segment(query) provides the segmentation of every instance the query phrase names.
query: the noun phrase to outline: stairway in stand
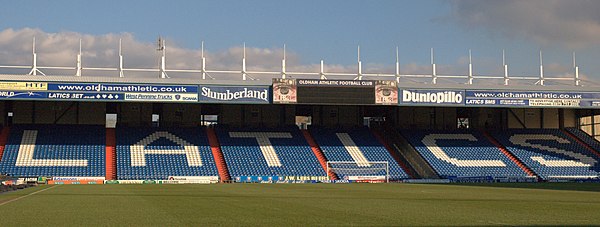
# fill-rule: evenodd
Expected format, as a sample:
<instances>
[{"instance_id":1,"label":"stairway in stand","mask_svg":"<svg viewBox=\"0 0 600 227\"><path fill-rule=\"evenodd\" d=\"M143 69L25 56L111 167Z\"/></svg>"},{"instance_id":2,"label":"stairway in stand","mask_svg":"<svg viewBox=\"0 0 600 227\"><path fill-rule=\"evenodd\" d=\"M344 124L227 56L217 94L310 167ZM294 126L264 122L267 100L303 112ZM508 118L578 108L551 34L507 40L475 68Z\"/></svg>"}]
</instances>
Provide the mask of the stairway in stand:
<instances>
[{"instance_id":1,"label":"stairway in stand","mask_svg":"<svg viewBox=\"0 0 600 227\"><path fill-rule=\"evenodd\" d=\"M116 168L116 136L115 129L113 128L107 128L106 131L106 169L106 174L105 176L106 180L116 180L117 171Z\"/></svg>"},{"instance_id":2,"label":"stairway in stand","mask_svg":"<svg viewBox=\"0 0 600 227\"><path fill-rule=\"evenodd\" d=\"M0 135L0 160L2 160L3 155L6 144L8 142L8 138L10 133L10 128L8 127L4 127L1 132Z\"/></svg>"},{"instance_id":3,"label":"stairway in stand","mask_svg":"<svg viewBox=\"0 0 600 227\"><path fill-rule=\"evenodd\" d=\"M215 129L210 127L206 129L210 147L216 164L220 179L221 182L227 182L231 180L227 165L220 147L220 144L216 135Z\"/></svg>"},{"instance_id":4,"label":"stairway in stand","mask_svg":"<svg viewBox=\"0 0 600 227\"><path fill-rule=\"evenodd\" d=\"M325 156L320 148L308 130L304 129L300 130L311 148L313 152L319 161L324 171L327 171L327 160ZM329 172L328 175L331 180L337 180L339 179L337 175L333 172Z\"/></svg>"},{"instance_id":5,"label":"stairway in stand","mask_svg":"<svg viewBox=\"0 0 600 227\"><path fill-rule=\"evenodd\" d=\"M530 176L534 176L539 180L537 181L541 180L541 177L539 176L532 170L527 166L513 154L503 145L499 142L491 135L486 131L482 131L483 135L493 144L505 155L518 166L526 173Z\"/></svg>"},{"instance_id":6,"label":"stairway in stand","mask_svg":"<svg viewBox=\"0 0 600 227\"><path fill-rule=\"evenodd\" d=\"M407 164L403 161L398 153L392 147L389 142L384 139L381 135L381 131L375 130L376 129L371 129L371 131L380 143L383 144L386 149L394 159L407 174L413 179L417 178L415 174L411 168L409 168Z\"/></svg>"}]
</instances>

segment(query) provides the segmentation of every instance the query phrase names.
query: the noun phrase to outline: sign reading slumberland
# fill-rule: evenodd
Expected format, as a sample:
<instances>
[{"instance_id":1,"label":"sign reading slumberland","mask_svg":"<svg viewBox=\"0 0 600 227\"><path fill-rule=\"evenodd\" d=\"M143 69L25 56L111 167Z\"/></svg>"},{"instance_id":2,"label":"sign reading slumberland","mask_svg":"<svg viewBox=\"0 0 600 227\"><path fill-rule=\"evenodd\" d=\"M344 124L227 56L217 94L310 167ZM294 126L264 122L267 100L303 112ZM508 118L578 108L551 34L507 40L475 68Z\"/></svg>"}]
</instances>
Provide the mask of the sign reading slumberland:
<instances>
[{"instance_id":1,"label":"sign reading slumberland","mask_svg":"<svg viewBox=\"0 0 600 227\"><path fill-rule=\"evenodd\" d=\"M269 99L270 95L268 86L232 86L200 85L199 98L200 102L221 103L243 103L264 104L268 104L270 103Z\"/></svg>"}]
</instances>

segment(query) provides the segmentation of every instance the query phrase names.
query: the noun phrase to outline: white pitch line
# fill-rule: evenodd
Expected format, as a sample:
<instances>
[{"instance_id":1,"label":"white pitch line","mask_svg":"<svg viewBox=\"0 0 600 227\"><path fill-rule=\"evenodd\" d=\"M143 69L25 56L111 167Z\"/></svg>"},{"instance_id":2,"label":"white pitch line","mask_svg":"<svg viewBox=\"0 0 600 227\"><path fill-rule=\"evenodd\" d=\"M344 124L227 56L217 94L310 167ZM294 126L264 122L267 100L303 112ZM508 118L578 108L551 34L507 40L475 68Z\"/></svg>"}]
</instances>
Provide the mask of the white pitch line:
<instances>
[{"instance_id":1,"label":"white pitch line","mask_svg":"<svg viewBox=\"0 0 600 227\"><path fill-rule=\"evenodd\" d=\"M55 185L48 188L33 192L29 194L18 197L7 201L2 203L0 203L0 206L2 206L9 203L19 200L23 198L28 197L35 194L48 190L57 186L59 185Z\"/></svg>"}]
</instances>

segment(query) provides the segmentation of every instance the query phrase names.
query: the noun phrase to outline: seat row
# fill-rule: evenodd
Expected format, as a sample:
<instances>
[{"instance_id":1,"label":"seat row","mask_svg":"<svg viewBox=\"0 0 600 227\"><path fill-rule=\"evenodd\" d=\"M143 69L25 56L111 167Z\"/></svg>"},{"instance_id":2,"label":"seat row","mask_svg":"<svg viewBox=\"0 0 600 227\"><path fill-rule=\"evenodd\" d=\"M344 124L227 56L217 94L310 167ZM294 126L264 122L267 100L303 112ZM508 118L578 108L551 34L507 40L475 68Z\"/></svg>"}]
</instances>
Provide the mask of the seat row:
<instances>
[{"instance_id":1,"label":"seat row","mask_svg":"<svg viewBox=\"0 0 600 227\"><path fill-rule=\"evenodd\" d=\"M600 143L576 129L568 129L570 133L580 138L579 142L560 130L545 129L541 130L528 129L491 132L491 136L504 146L513 157L508 156L479 131L455 130L399 131L423 158L441 177L528 177L527 173L519 161L540 177L547 179L565 177L597 177L600 173L598 153L589 149L600 148ZM13 125L0 165L0 173L7 173L16 176L104 176L106 163L105 128L98 126L65 126ZM208 141L206 128L121 128L116 130L116 166L118 179L165 179L171 176L218 176L217 165ZM326 172L301 131L295 127L272 129L242 129L217 127L215 131L225 163L232 178L243 176L303 176L324 177ZM392 180L404 179L409 177L385 147L367 127L335 130L315 127L310 129L310 133L319 145L326 159L331 162L329 166L341 177L381 175L387 172ZM588 143L589 148L580 142Z\"/></svg>"}]
</instances>

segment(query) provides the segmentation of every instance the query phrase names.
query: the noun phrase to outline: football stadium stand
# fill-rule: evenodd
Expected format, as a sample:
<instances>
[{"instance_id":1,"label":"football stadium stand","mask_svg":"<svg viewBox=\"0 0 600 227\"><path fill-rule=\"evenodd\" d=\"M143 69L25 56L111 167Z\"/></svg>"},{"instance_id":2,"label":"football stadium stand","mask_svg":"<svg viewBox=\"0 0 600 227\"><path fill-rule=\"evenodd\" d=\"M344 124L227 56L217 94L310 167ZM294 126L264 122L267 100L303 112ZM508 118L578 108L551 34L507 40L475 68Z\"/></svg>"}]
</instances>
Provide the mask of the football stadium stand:
<instances>
[{"instance_id":1,"label":"football stadium stand","mask_svg":"<svg viewBox=\"0 0 600 227\"><path fill-rule=\"evenodd\" d=\"M597 157L600 157L600 153L597 152L600 151L600 142L592 137L588 134L581 130L576 128L565 128L566 132L576 137L583 143L589 147L588 151L589 150L593 153L595 153Z\"/></svg>"},{"instance_id":2,"label":"football stadium stand","mask_svg":"<svg viewBox=\"0 0 600 227\"><path fill-rule=\"evenodd\" d=\"M313 177L322 178L326 176L325 171L319 162L299 129L294 126L271 129L235 129L224 126L216 127L216 131L227 166L233 179L237 181L253 181L257 178L250 179L251 177L262 177L257 179L260 180L264 179L263 177L286 177L290 176L299 177Z\"/></svg>"},{"instance_id":3,"label":"football stadium stand","mask_svg":"<svg viewBox=\"0 0 600 227\"><path fill-rule=\"evenodd\" d=\"M117 158L117 173L118 179L127 180L145 180L149 179L158 180L166 180L171 176L218 176L217 168L215 164L204 128L120 128L116 130L117 140L116 150Z\"/></svg>"},{"instance_id":4,"label":"football stadium stand","mask_svg":"<svg viewBox=\"0 0 600 227\"><path fill-rule=\"evenodd\" d=\"M597 155L581 144L558 129L512 129L514 130L492 132L491 134L511 152L521 160L535 172L544 179L589 178L595 178L599 176L600 172L600 165L597 164L600 160Z\"/></svg>"},{"instance_id":5,"label":"football stadium stand","mask_svg":"<svg viewBox=\"0 0 600 227\"><path fill-rule=\"evenodd\" d=\"M328 129L316 127L311 127L310 131L326 157L328 161L335 161L356 162L356 168L362 167L366 169L370 166L369 162L376 162L381 161L388 162L389 170L390 180L397 180L410 178L409 176L400 166L388 151L383 144L382 145L367 127L358 127L350 130L338 129ZM344 174L337 173L340 178L345 178ZM371 173L375 175L380 173Z\"/></svg>"},{"instance_id":6,"label":"football stadium stand","mask_svg":"<svg viewBox=\"0 0 600 227\"><path fill-rule=\"evenodd\" d=\"M414 147L424 158L438 173L442 178L453 177L525 177L530 176L505 155L493 144L484 136L480 132L467 130L426 130L422 131L412 130L411 131L403 130L402 133Z\"/></svg>"},{"instance_id":7,"label":"football stadium stand","mask_svg":"<svg viewBox=\"0 0 600 227\"><path fill-rule=\"evenodd\" d=\"M104 177L105 173L105 146L104 127L100 126L40 125L16 125L11 127L9 136L0 165L0 171L13 176L27 177L48 176L94 177Z\"/></svg>"}]
</instances>

